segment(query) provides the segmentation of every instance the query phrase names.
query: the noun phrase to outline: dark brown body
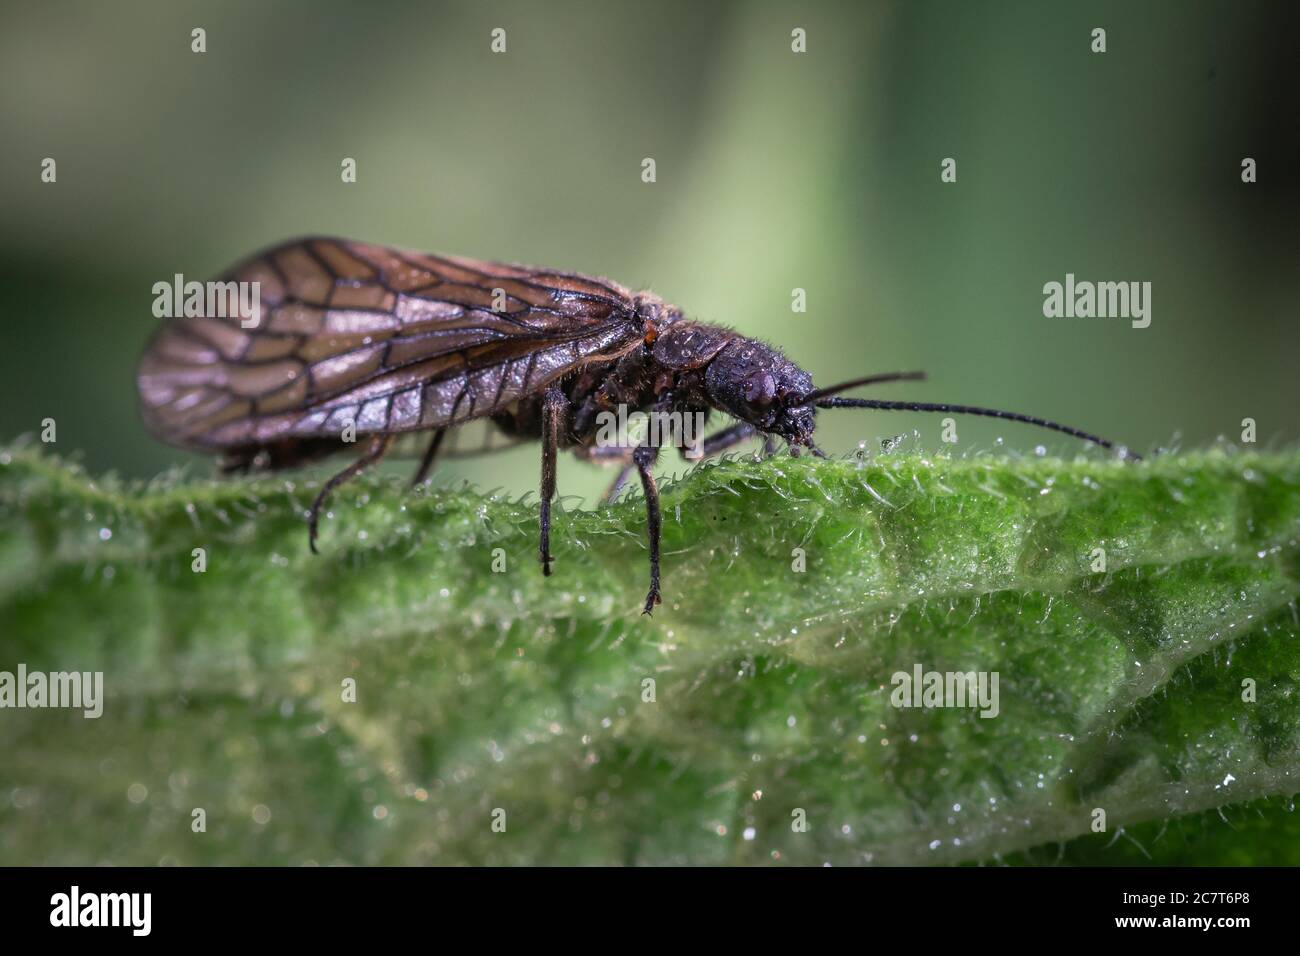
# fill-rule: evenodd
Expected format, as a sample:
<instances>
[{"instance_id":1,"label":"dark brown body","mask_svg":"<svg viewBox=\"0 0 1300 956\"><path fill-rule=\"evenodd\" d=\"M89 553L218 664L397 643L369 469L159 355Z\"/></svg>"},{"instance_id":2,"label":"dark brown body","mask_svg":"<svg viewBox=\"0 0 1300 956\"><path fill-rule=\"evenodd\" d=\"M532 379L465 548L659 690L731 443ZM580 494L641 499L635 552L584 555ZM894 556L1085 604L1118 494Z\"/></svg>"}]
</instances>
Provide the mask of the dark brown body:
<instances>
[{"instance_id":1,"label":"dark brown body","mask_svg":"<svg viewBox=\"0 0 1300 956\"><path fill-rule=\"evenodd\" d=\"M170 319L155 335L139 364L138 385L143 421L157 437L174 445L220 454L225 471L290 468L359 448L360 457L324 485L312 506L308 539L314 551L319 515L330 490L381 459L399 434L426 433L431 436L415 481L426 478L448 432L485 417L513 439L540 439L542 446L540 557L544 573L550 573L549 531L557 449L569 448L584 458L622 464L611 497L635 470L646 498L651 575L646 614L659 602L659 507L652 469L659 453L658 438L630 447L597 444L602 412L724 413L736 422L703 441L702 454L716 454L759 433L819 453L813 441L815 407L873 407L977 414L1040 425L1111 447L1102 439L1045 420L977 407L830 398L848 387L922 377L917 373L890 373L815 391L811 377L772 347L719 326L695 323L651 293L634 293L608 280L544 269L405 251L343 240L314 238L291 241L264 251L234 268L223 281L259 284L260 314L252 315L234 297L232 307Z\"/></svg>"},{"instance_id":2,"label":"dark brown body","mask_svg":"<svg viewBox=\"0 0 1300 956\"><path fill-rule=\"evenodd\" d=\"M557 448L572 448L585 458L623 463L615 492L632 469L639 470L651 507L653 582L646 610L658 602L658 497L649 471L659 448L599 448L594 445L602 410L732 411L747 422L704 449L718 451L756 433L746 395L771 402L792 383L807 390L812 381L769 348L723 328L686 322L679 311L649 293L634 294L609 280L512 265L422 254L333 239L303 239L268 249L221 277L225 281L259 283L259 316L233 308L227 314L174 317L159 330L141 360L138 379L142 416L154 435L174 445L219 453L224 471L292 468L360 447L362 456L325 486L313 507L309 538L314 549L319 510L329 489L381 458L397 434L425 431L433 436L416 480L424 480L447 430L486 416L511 437L543 441L542 564L549 574L549 515ZM768 423L792 440L811 435L811 410L793 431L786 421ZM711 381L709 370L716 366L728 373Z\"/></svg>"},{"instance_id":3,"label":"dark brown body","mask_svg":"<svg viewBox=\"0 0 1300 956\"><path fill-rule=\"evenodd\" d=\"M599 412L615 412L620 404L632 410L649 411L667 394L678 395L681 405L707 413L711 410L702 395L706 386L703 369L722 347L736 341L748 341L730 330L682 321L672 314L667 325L641 317L641 342L619 359L584 363L556 385L572 411L560 436L560 448L590 449L594 446ZM291 437L223 449L223 466L226 470L294 468L348 451L356 445L331 436ZM486 415L505 435L522 440L542 439L544 391L486 411ZM357 430L359 438L389 429ZM645 341L648 329L655 342Z\"/></svg>"}]
</instances>

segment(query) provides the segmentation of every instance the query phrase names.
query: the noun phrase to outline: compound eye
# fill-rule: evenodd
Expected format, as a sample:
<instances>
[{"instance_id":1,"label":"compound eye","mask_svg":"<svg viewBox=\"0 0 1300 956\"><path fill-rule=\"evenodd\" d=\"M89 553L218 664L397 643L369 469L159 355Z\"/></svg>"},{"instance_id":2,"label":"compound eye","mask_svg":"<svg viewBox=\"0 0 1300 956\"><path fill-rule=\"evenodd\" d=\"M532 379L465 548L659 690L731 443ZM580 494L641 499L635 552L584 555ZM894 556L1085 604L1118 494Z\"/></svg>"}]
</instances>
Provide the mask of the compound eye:
<instances>
[{"instance_id":1,"label":"compound eye","mask_svg":"<svg viewBox=\"0 0 1300 956\"><path fill-rule=\"evenodd\" d=\"M762 407L770 405L776 397L776 383L772 375L768 373L763 373L746 381L744 388L744 395L747 402L752 405Z\"/></svg>"}]
</instances>

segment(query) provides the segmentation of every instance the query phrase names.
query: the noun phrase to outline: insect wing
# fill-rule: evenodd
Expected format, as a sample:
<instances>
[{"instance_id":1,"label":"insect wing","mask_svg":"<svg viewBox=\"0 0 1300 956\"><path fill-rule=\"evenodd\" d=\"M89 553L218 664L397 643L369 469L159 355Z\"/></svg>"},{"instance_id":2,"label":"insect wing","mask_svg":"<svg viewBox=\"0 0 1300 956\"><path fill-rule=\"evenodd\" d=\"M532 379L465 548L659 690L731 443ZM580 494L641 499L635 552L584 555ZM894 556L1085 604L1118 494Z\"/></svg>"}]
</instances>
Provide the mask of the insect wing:
<instances>
[{"instance_id":1,"label":"insect wing","mask_svg":"<svg viewBox=\"0 0 1300 956\"><path fill-rule=\"evenodd\" d=\"M230 293L228 308L167 320L140 361L138 384L144 420L157 437L184 446L210 448L265 444L293 437L338 437L351 423L357 434L411 431L459 424L503 408L588 362L618 357L637 345L642 336L630 292L611 282L577 275L476 260L398 251L380 246L329 239L305 239L282 244L244 262L220 281L251 284L257 298ZM252 300L258 307L241 308L239 302Z\"/></svg>"}]
</instances>

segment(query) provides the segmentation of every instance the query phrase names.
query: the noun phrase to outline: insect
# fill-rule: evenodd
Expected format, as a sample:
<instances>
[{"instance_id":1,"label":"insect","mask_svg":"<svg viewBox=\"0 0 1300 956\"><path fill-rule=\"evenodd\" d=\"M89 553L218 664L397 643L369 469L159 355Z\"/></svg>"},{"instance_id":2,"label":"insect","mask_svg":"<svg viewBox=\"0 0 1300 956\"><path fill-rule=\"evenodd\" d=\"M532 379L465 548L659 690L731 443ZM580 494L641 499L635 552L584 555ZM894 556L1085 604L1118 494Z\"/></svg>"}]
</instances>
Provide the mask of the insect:
<instances>
[{"instance_id":1,"label":"insect","mask_svg":"<svg viewBox=\"0 0 1300 956\"><path fill-rule=\"evenodd\" d=\"M221 454L223 471L288 468L360 446L361 455L323 485L308 514L309 545L315 552L320 512L331 491L384 457L400 434L421 432L430 436L413 483L425 481L449 432L475 419L488 419L512 440L542 441L539 557L544 575L551 574L550 528L559 449L621 468L605 499L611 500L634 472L640 479L647 515L650 582L643 613L660 603L660 503L652 471L663 443L647 441L614 447L596 440L600 418L620 406L653 413L722 414L734 420L697 447L706 458L760 435L825 458L813 440L816 409L857 408L943 412L991 417L1035 425L1113 449L1110 441L1045 419L974 406L847 398L838 394L865 385L924 378L921 373L887 373L815 389L812 378L775 348L726 328L693 321L656 296L583 275L471 259L430 255L340 239L302 238L273 247L233 267L225 281L259 283L258 321L234 308L227 317L194 316L169 319L155 335L139 363L138 389L144 422L155 436L173 445Z\"/></svg>"}]
</instances>

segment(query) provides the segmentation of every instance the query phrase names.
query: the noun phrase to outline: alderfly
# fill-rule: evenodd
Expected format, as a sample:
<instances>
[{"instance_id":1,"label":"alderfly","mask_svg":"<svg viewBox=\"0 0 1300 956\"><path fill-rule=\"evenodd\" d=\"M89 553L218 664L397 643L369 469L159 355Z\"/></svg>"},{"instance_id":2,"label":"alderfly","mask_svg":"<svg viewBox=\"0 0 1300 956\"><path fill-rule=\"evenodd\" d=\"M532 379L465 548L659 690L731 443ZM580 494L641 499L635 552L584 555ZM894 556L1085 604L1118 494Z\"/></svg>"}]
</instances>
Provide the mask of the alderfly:
<instances>
[{"instance_id":1,"label":"alderfly","mask_svg":"<svg viewBox=\"0 0 1300 956\"><path fill-rule=\"evenodd\" d=\"M138 387L145 424L163 442L222 455L224 471L294 467L358 446L361 455L323 485L309 512L309 545L315 552L319 515L331 490L380 460L402 433L430 434L414 483L425 481L448 432L477 419L488 419L512 440L542 440L539 556L544 575L551 574L550 531L558 449L569 449L583 459L619 465L609 500L634 472L642 485L647 513L650 578L644 613L660 603L660 506L653 468L664 443L658 429L639 442L599 441L610 419L630 409L702 422L713 411L735 420L714 434L688 443L690 459L715 455L759 434L824 458L813 440L816 410L848 407L976 415L1032 424L1112 449L1110 441L1045 419L974 406L846 398L838 394L861 386L923 378L922 373L887 373L816 389L810 376L772 347L726 328L687 320L679 310L647 292L634 293L608 280L544 269L410 252L340 239L310 238L286 242L245 261L222 279L257 291L256 301L228 294L230 307L169 319L156 334L139 364Z\"/></svg>"}]
</instances>

